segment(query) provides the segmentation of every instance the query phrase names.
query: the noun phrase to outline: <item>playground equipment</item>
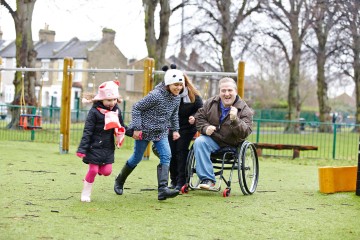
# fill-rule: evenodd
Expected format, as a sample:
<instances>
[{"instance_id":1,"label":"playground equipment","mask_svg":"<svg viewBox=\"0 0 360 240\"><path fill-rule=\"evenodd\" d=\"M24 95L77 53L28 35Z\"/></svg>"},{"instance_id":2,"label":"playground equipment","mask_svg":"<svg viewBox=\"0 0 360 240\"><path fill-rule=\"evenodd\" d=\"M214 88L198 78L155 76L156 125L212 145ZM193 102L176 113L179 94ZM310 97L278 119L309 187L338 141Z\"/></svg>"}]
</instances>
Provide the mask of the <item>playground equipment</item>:
<instances>
[{"instance_id":1,"label":"playground equipment","mask_svg":"<svg viewBox=\"0 0 360 240\"><path fill-rule=\"evenodd\" d=\"M71 113L71 109L70 105L71 101L71 92L72 82L73 76L69 70L73 65L73 59L71 58L65 58L64 60L63 71L62 94L61 102L60 123L60 152L61 154L70 152L69 151L70 133Z\"/></svg>"},{"instance_id":2,"label":"playground equipment","mask_svg":"<svg viewBox=\"0 0 360 240\"><path fill-rule=\"evenodd\" d=\"M154 59L150 58L145 59L144 64L144 69L77 69L73 68L74 62L72 58L65 58L62 71L63 77L62 85L60 127L60 153L68 153L69 151L70 136L71 110L70 106L71 102L71 92L73 77L73 73L78 72L88 72L93 74L93 80L94 80L94 74L99 72L104 73L115 73L115 77L119 73L134 74L139 73L143 73L144 78L143 91L144 96L154 88L154 74L162 74L165 72L158 70L159 71L154 70ZM244 95L243 91L244 79L244 62L239 61L238 72L196 72L186 71L187 76L204 76L202 77L213 76L226 77L234 77L238 79L237 83L238 85L238 93L243 99ZM32 129L42 129L41 122L42 120L40 108L42 103L38 104L38 108L36 112L30 114L25 112L25 99L24 94L21 96L22 104L20 125L22 128L27 130ZM1 70L5 70L25 72L41 72L45 70L48 72L58 72L62 70L57 69L27 68L6 68L0 67ZM150 149L149 147L145 153L144 158L149 158ZM93 86L95 89L95 82L93 81ZM41 94L42 90L38 93Z\"/></svg>"},{"instance_id":3,"label":"playground equipment","mask_svg":"<svg viewBox=\"0 0 360 240\"><path fill-rule=\"evenodd\" d=\"M356 178L357 166L341 166L337 167L329 166L323 167L318 167L319 179L319 188L321 193L333 193L338 192L355 191L356 187Z\"/></svg>"},{"instance_id":4,"label":"playground equipment","mask_svg":"<svg viewBox=\"0 0 360 240\"><path fill-rule=\"evenodd\" d=\"M321 193L330 193L351 191L355 191L356 195L360 196L360 169L359 171L360 165L360 138L359 136L358 157L358 166L341 166L337 167L327 166L318 168L319 180L319 188Z\"/></svg>"},{"instance_id":5,"label":"playground equipment","mask_svg":"<svg viewBox=\"0 0 360 240\"><path fill-rule=\"evenodd\" d=\"M41 112L42 114L41 107L42 94L43 78L44 72L42 72L41 77L41 83L39 92L38 101L37 107L34 113L31 114L27 113L26 108L25 96L24 91L24 72L22 72L21 82L21 86L20 107L20 112L19 127L20 127L25 130L32 130L41 129L42 117Z\"/></svg>"}]
</instances>

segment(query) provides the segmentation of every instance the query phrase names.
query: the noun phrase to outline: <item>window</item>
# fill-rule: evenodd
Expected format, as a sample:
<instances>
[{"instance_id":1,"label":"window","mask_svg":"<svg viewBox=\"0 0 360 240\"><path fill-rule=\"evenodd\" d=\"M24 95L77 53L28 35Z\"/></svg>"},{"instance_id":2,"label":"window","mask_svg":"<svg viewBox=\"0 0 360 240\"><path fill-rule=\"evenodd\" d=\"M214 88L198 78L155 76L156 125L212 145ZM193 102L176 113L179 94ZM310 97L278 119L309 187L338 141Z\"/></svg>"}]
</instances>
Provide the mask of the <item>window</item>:
<instances>
[{"instance_id":1,"label":"window","mask_svg":"<svg viewBox=\"0 0 360 240\"><path fill-rule=\"evenodd\" d=\"M6 103L11 103L13 101L14 97L15 89L14 85L6 85L5 88L5 99L4 99Z\"/></svg>"},{"instance_id":2,"label":"window","mask_svg":"<svg viewBox=\"0 0 360 240\"><path fill-rule=\"evenodd\" d=\"M126 91L134 91L134 74L127 74L126 77Z\"/></svg>"},{"instance_id":3,"label":"window","mask_svg":"<svg viewBox=\"0 0 360 240\"><path fill-rule=\"evenodd\" d=\"M59 59L58 62L58 71L59 69L58 76L58 81L63 81L63 59Z\"/></svg>"},{"instance_id":4,"label":"window","mask_svg":"<svg viewBox=\"0 0 360 240\"><path fill-rule=\"evenodd\" d=\"M12 58L12 66L10 67L16 68L16 58ZM12 72L15 73L15 71Z\"/></svg>"},{"instance_id":5,"label":"window","mask_svg":"<svg viewBox=\"0 0 360 240\"><path fill-rule=\"evenodd\" d=\"M47 71L45 71L45 69L49 69L50 61L49 59L42 59L41 62L41 69L44 69L44 73L42 77L43 77L43 81L49 81L49 72Z\"/></svg>"},{"instance_id":6,"label":"window","mask_svg":"<svg viewBox=\"0 0 360 240\"><path fill-rule=\"evenodd\" d=\"M83 76L82 72L74 72L73 82L82 82L82 76ZM75 60L74 63L74 68L77 69L83 69L83 60Z\"/></svg>"}]
</instances>

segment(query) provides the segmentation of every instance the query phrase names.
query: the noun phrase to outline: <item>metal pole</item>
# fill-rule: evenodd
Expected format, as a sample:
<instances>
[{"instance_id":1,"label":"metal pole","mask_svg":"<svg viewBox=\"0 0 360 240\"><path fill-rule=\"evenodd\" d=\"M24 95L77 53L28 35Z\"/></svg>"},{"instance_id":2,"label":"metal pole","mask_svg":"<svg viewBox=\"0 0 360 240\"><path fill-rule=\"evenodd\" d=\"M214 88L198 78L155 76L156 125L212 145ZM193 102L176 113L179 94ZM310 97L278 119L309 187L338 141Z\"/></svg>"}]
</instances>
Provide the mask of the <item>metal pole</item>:
<instances>
[{"instance_id":1,"label":"metal pole","mask_svg":"<svg viewBox=\"0 0 360 240\"><path fill-rule=\"evenodd\" d=\"M150 58L146 58L144 62L144 87L143 96L145 96L152 90L153 80L153 73L154 63L154 59ZM150 155L150 145L149 143L144 153L143 159L146 160L148 160Z\"/></svg>"},{"instance_id":2,"label":"metal pole","mask_svg":"<svg viewBox=\"0 0 360 240\"><path fill-rule=\"evenodd\" d=\"M334 123L333 126L333 146L331 147L333 147L332 151L333 149L332 154L332 158L335 159L336 153L336 140L337 128L337 124Z\"/></svg>"},{"instance_id":3,"label":"metal pole","mask_svg":"<svg viewBox=\"0 0 360 240\"><path fill-rule=\"evenodd\" d=\"M62 93L61 106L60 129L60 135L62 138L62 144L60 154L67 153L68 153L69 149L70 131L70 124L71 120L70 111L71 96L72 78L72 74L67 70L72 67L73 63L73 59L71 58L65 58L64 61L63 74Z\"/></svg>"}]
</instances>

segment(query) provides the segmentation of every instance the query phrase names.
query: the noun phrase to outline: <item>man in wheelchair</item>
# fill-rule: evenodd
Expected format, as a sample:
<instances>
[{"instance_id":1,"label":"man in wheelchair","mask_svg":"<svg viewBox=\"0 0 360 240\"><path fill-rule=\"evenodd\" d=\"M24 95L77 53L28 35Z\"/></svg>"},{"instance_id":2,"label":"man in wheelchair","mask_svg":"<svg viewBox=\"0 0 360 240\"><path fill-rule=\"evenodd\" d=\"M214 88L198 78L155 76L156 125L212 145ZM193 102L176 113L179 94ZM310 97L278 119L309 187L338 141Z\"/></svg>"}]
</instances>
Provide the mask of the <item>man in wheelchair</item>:
<instances>
[{"instance_id":1,"label":"man in wheelchair","mask_svg":"<svg viewBox=\"0 0 360 240\"><path fill-rule=\"evenodd\" d=\"M215 186L216 180L210 155L221 148L228 146L233 147L237 147L250 135L252 131L253 111L240 96L237 95L237 84L232 78L226 77L219 80L219 95L210 98L204 103L203 107L198 110L195 116L197 129L201 134L195 141L193 145L194 154L196 161L196 172L200 180L199 186L201 189L212 190Z\"/></svg>"}]
</instances>

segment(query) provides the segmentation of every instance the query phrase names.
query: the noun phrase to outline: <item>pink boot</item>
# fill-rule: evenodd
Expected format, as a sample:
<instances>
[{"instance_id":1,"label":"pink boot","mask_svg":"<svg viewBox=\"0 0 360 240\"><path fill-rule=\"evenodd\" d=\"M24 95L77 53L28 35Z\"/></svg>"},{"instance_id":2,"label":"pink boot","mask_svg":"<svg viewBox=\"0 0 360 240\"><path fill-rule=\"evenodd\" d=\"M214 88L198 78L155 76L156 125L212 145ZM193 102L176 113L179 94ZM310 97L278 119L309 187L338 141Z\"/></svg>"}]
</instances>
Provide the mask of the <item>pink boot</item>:
<instances>
[{"instance_id":1,"label":"pink boot","mask_svg":"<svg viewBox=\"0 0 360 240\"><path fill-rule=\"evenodd\" d=\"M84 202L91 202L90 196L91 196L92 187L93 183L89 183L85 180L84 181L83 179L84 185L81 195L81 201Z\"/></svg>"}]
</instances>

